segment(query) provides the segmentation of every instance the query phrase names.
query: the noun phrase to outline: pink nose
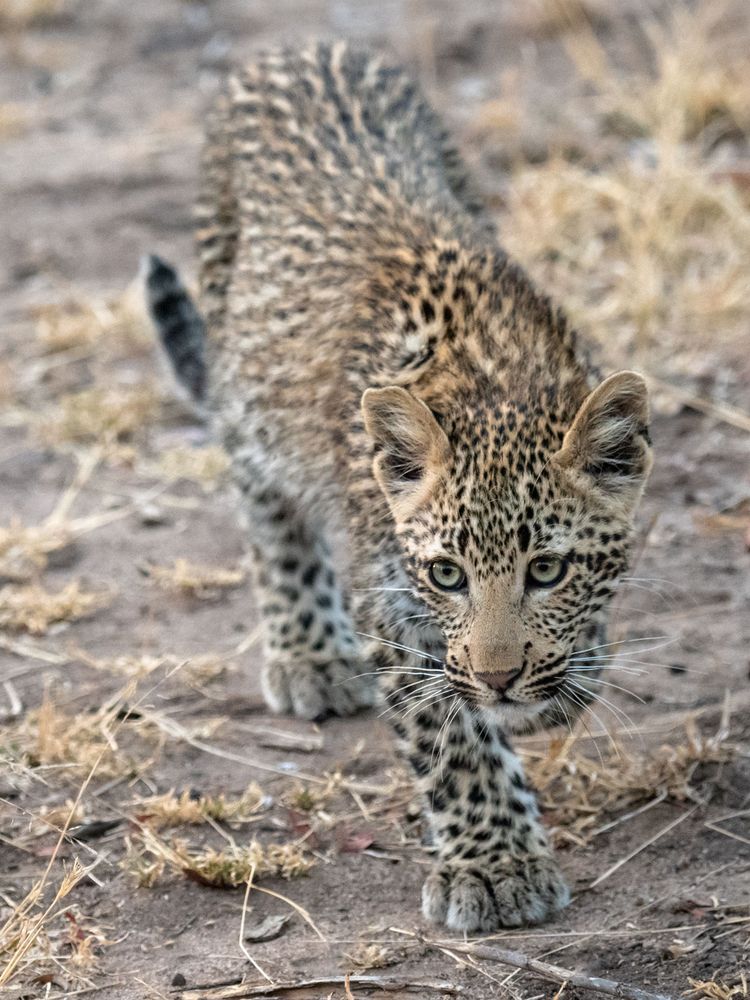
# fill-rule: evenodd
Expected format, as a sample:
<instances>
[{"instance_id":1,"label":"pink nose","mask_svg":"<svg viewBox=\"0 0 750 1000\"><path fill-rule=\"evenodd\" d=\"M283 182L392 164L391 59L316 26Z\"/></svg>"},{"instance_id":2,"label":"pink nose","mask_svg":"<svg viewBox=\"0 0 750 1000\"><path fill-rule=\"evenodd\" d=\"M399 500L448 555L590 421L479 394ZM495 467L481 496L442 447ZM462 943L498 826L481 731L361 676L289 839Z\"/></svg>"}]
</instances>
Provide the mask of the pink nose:
<instances>
[{"instance_id":1,"label":"pink nose","mask_svg":"<svg viewBox=\"0 0 750 1000\"><path fill-rule=\"evenodd\" d=\"M522 672L521 668L517 668L509 671L499 671L476 674L480 679L491 688L498 691L505 692Z\"/></svg>"}]
</instances>

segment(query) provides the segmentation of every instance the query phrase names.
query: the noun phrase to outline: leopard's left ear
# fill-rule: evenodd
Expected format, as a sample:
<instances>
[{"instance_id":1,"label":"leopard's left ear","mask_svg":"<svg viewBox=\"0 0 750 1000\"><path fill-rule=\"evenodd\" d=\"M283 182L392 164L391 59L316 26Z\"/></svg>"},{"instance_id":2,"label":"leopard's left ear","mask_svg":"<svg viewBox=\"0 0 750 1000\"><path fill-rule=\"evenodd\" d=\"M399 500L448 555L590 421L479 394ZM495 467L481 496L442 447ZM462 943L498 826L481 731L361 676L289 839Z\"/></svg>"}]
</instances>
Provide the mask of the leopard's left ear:
<instances>
[{"instance_id":1,"label":"leopard's left ear","mask_svg":"<svg viewBox=\"0 0 750 1000\"><path fill-rule=\"evenodd\" d=\"M649 432L649 412L647 388L644 379L635 372L623 371L608 377L585 399L563 441L562 447L555 457L557 464L569 471L587 485L592 486L628 512L632 512L640 499L652 462Z\"/></svg>"}]
</instances>

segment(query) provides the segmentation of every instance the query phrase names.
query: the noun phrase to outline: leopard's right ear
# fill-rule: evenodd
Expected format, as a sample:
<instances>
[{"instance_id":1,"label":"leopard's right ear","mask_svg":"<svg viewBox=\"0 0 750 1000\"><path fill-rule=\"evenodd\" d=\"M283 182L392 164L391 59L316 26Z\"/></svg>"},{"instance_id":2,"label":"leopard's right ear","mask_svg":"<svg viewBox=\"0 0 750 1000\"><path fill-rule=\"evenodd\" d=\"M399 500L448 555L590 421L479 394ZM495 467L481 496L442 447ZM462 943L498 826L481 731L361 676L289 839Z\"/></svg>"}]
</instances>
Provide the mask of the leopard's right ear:
<instances>
[{"instance_id":1,"label":"leopard's right ear","mask_svg":"<svg viewBox=\"0 0 750 1000\"><path fill-rule=\"evenodd\" d=\"M450 460L451 448L447 437L427 405L403 388L393 386L368 390L362 396L362 407L366 429L375 444L374 474L386 497L395 517L407 518L427 497L436 478Z\"/></svg>"}]
</instances>

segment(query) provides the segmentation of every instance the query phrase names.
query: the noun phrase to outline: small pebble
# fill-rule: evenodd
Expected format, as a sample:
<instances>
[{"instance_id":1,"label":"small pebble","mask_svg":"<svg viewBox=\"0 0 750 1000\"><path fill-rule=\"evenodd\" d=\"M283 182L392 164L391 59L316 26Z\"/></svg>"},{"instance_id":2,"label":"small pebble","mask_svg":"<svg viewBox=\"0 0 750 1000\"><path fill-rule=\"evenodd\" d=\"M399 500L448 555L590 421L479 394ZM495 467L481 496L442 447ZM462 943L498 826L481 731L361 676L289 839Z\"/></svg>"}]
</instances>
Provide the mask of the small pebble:
<instances>
[{"instance_id":1,"label":"small pebble","mask_svg":"<svg viewBox=\"0 0 750 1000\"><path fill-rule=\"evenodd\" d=\"M141 524L146 527L153 527L162 525L168 523L168 517L162 508L155 504L146 503L139 508L139 519Z\"/></svg>"}]
</instances>

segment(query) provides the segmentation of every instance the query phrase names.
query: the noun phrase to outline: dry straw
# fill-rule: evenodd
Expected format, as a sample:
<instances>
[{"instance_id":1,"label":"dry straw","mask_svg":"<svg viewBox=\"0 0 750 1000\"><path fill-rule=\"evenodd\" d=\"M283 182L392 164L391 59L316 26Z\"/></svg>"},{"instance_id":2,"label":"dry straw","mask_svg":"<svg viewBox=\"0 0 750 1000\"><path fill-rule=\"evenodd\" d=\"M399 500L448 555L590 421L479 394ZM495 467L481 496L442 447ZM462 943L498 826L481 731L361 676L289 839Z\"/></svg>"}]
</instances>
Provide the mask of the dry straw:
<instances>
[{"instance_id":1,"label":"dry straw","mask_svg":"<svg viewBox=\"0 0 750 1000\"><path fill-rule=\"evenodd\" d=\"M699 783L700 767L712 765L715 769L733 759L738 749L728 741L728 728L724 719L715 734L706 736L701 732L696 721L686 723L684 735L678 742L636 752L613 740L593 754L579 730L564 739L553 740L545 753L526 748L522 751L528 776L538 791L554 840L559 844L585 845L602 830L602 820L642 804L657 801L700 802L703 794Z\"/></svg>"},{"instance_id":2,"label":"dry straw","mask_svg":"<svg viewBox=\"0 0 750 1000\"><path fill-rule=\"evenodd\" d=\"M164 590L185 596L203 599L214 599L224 590L240 586L246 578L246 573L240 569L227 569L191 563L185 559L177 559L172 566L149 565L143 569L152 582Z\"/></svg>"},{"instance_id":3,"label":"dry straw","mask_svg":"<svg viewBox=\"0 0 750 1000\"><path fill-rule=\"evenodd\" d=\"M576 158L553 149L542 163L517 162L513 172L501 225L504 244L554 297L565 304L575 323L600 342L609 363L637 362L650 369L691 374L705 364L705 352L718 342L739 347L746 336L746 318L750 309L750 176L745 165L727 166L732 137L746 134L750 125L750 79L746 66L746 42L715 30L727 5L701 5L693 12L675 5L665 22L647 18L640 23L653 63L653 72L629 71L613 61L584 19L565 37L570 53L590 94L573 99L568 114ZM578 122L587 122L586 135L576 133Z\"/></svg>"},{"instance_id":4,"label":"dry straw","mask_svg":"<svg viewBox=\"0 0 750 1000\"><path fill-rule=\"evenodd\" d=\"M229 458L225 451L217 446L179 447L160 452L158 463L153 470L161 478L171 481L186 480L198 483L207 492L214 491L221 481L229 465Z\"/></svg>"},{"instance_id":5,"label":"dry straw","mask_svg":"<svg viewBox=\"0 0 750 1000\"><path fill-rule=\"evenodd\" d=\"M45 634L53 624L76 621L109 603L109 596L100 592L85 591L78 581L71 581L61 591L51 593L38 584L19 585L11 584L0 589L0 629L12 631L24 631L36 635Z\"/></svg>"},{"instance_id":6,"label":"dry straw","mask_svg":"<svg viewBox=\"0 0 750 1000\"><path fill-rule=\"evenodd\" d=\"M158 837L146 825L142 825L138 835L130 841L123 867L133 875L141 886L153 886L166 870L181 874L194 881L217 888L234 888L246 885L251 878L269 875L290 879L307 874L314 864L314 859L303 851L299 843L262 844L255 840L245 845L231 844L219 851L212 847L196 849L179 840L168 843Z\"/></svg>"},{"instance_id":7,"label":"dry straw","mask_svg":"<svg viewBox=\"0 0 750 1000\"><path fill-rule=\"evenodd\" d=\"M141 772L149 767L162 741L159 733L146 718L132 717L128 724L131 731L139 733L137 753L128 752L118 741L122 722L129 718L128 704L136 692L132 682L97 711L73 715L56 705L48 690L39 708L28 713L8 734L8 742L13 744L27 767L54 766L63 774L77 780L95 767L99 776L123 775ZM152 752L147 758L142 757L145 746Z\"/></svg>"},{"instance_id":8,"label":"dry straw","mask_svg":"<svg viewBox=\"0 0 750 1000\"><path fill-rule=\"evenodd\" d=\"M242 823L257 816L267 803L267 799L262 790L257 784L252 783L241 796L234 798L228 797L222 793L211 795L194 794L189 791L184 791L178 794L173 790L161 795L139 800L135 806L139 821L152 829L158 829L183 825L197 825L206 823L210 820L226 822Z\"/></svg>"}]
</instances>

